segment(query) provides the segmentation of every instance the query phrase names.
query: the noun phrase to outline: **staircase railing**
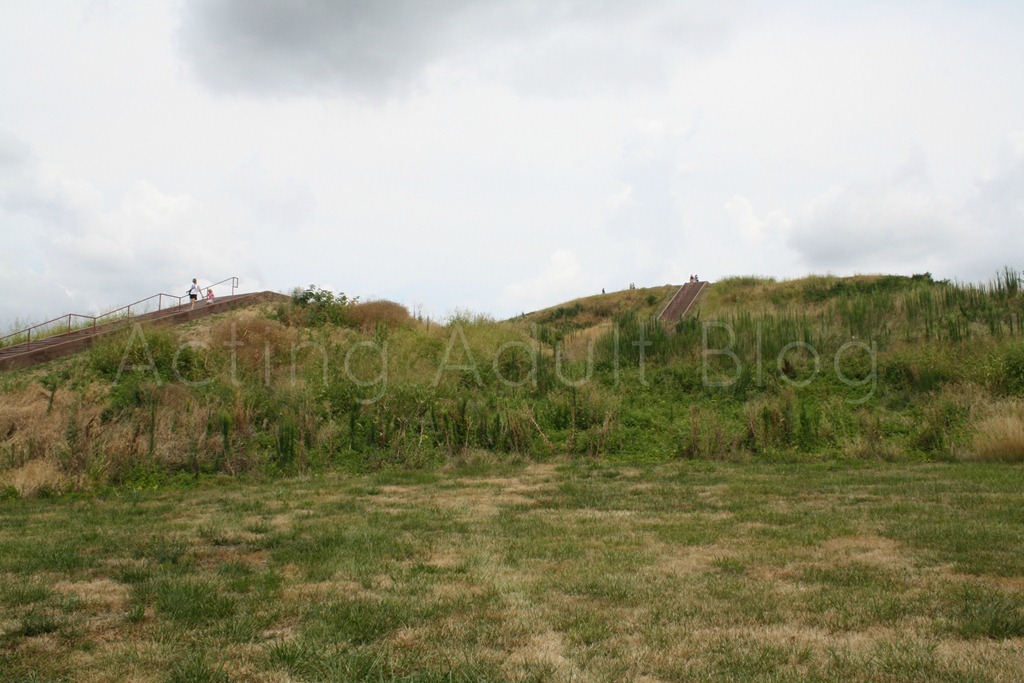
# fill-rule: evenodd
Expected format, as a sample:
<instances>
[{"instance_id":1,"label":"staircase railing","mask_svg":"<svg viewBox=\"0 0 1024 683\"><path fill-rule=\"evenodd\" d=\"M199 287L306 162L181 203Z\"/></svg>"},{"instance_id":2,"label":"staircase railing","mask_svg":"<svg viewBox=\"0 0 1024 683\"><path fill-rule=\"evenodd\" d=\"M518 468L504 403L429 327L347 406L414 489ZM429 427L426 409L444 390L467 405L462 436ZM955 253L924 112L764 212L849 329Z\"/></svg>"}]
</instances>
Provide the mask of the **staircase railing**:
<instances>
[{"instance_id":1,"label":"staircase railing","mask_svg":"<svg viewBox=\"0 0 1024 683\"><path fill-rule=\"evenodd\" d=\"M211 288L217 287L222 284L230 282L232 290L231 293L232 297L235 293L235 291L239 286L239 281L238 277L234 277L227 278L219 282L209 285L208 289L213 289Z\"/></svg>"},{"instance_id":2,"label":"staircase railing","mask_svg":"<svg viewBox=\"0 0 1024 683\"><path fill-rule=\"evenodd\" d=\"M175 304L167 306L167 310L181 306L183 301L188 295L179 296L163 293L158 293L111 311L95 316L71 313L13 332L0 338L0 348L24 343L30 351L34 332L36 341L45 338L67 334L77 331L91 328L94 333L98 326L121 320L128 322L132 319L133 311L135 316L153 312L152 303L156 299L156 311L164 310L164 299ZM234 276L210 285L211 288L230 282L233 296L239 284L239 278ZM83 322L74 327L72 320L79 319ZM55 331L58 322L60 331ZM139 308L143 308L143 313L139 313ZM66 319L66 331L63 330Z\"/></svg>"},{"instance_id":3,"label":"staircase railing","mask_svg":"<svg viewBox=\"0 0 1024 683\"><path fill-rule=\"evenodd\" d=\"M33 339L33 333L41 329L47 330L43 334L36 333L36 339L65 334L69 334L76 329L73 325L73 320L78 319L89 322L91 324L79 324L78 329L84 329L90 326L95 330L97 317L78 314L66 314L54 319L46 321L12 333L0 338L0 348L22 343L26 343L26 348L30 350ZM54 331L59 322L62 330L66 320L66 331Z\"/></svg>"}]
</instances>

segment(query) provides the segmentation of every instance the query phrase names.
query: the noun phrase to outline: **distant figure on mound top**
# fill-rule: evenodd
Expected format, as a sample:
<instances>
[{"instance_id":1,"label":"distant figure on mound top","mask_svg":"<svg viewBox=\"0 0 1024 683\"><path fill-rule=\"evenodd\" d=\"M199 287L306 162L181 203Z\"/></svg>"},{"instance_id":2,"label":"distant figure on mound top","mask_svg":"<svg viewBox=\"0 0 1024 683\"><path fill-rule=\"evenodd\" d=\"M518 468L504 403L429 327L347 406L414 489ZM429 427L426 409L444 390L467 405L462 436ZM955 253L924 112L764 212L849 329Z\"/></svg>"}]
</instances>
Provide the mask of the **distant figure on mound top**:
<instances>
[{"instance_id":1,"label":"distant figure on mound top","mask_svg":"<svg viewBox=\"0 0 1024 683\"><path fill-rule=\"evenodd\" d=\"M207 299L207 304L212 304L214 301L214 293L212 289L213 288L208 288L206 297Z\"/></svg>"},{"instance_id":2,"label":"distant figure on mound top","mask_svg":"<svg viewBox=\"0 0 1024 683\"><path fill-rule=\"evenodd\" d=\"M190 310L193 308L198 298L201 293L201 289L197 283L197 279L192 279L192 284L187 293L189 297L190 301Z\"/></svg>"}]
</instances>

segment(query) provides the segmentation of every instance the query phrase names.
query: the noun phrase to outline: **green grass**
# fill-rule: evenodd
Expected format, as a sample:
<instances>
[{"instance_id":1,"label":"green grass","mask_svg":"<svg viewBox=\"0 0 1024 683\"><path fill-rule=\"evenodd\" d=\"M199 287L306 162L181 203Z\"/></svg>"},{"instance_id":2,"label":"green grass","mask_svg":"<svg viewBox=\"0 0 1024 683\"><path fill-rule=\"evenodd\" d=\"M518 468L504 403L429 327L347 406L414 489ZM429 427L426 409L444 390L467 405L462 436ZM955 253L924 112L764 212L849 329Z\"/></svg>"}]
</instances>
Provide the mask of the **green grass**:
<instances>
[{"instance_id":1,"label":"green grass","mask_svg":"<svg viewBox=\"0 0 1024 683\"><path fill-rule=\"evenodd\" d=\"M998 640L1024 637L1024 597L1019 594L984 585L964 585L956 588L951 601L951 619L955 633L965 638L975 638L984 637Z\"/></svg>"},{"instance_id":2,"label":"green grass","mask_svg":"<svg viewBox=\"0 0 1024 683\"><path fill-rule=\"evenodd\" d=\"M220 584L214 582L192 579L166 579L158 582L143 593L143 600L150 600L154 603L157 616L171 621L177 626L184 628L194 628L216 622L228 620L234 617L236 611L235 602L231 596L222 592Z\"/></svg>"},{"instance_id":3,"label":"green grass","mask_svg":"<svg viewBox=\"0 0 1024 683\"><path fill-rule=\"evenodd\" d=\"M858 463L778 464L689 462L636 467L589 461L469 469L420 475L328 475L252 482L202 482L194 487L85 498L5 500L0 507L0 680L143 681L323 680L426 681L718 680L851 681L1010 680L1024 665L1017 643L1024 635L1024 516L1024 469L979 463L907 464Z\"/></svg>"},{"instance_id":4,"label":"green grass","mask_svg":"<svg viewBox=\"0 0 1024 683\"><path fill-rule=\"evenodd\" d=\"M230 683L231 678L221 665L216 667L209 665L205 653L190 653L182 659L173 663L169 676L165 679L169 683Z\"/></svg>"}]
</instances>

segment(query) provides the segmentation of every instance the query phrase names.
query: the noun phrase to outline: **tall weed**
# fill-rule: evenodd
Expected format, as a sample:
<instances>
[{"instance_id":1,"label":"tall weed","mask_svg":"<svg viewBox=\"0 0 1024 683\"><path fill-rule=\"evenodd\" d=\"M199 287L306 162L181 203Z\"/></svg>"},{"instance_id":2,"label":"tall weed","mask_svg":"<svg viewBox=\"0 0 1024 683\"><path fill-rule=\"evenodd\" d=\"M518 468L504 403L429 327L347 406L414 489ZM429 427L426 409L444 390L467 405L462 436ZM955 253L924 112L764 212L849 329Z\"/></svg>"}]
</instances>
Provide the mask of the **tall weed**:
<instances>
[{"instance_id":1,"label":"tall weed","mask_svg":"<svg viewBox=\"0 0 1024 683\"><path fill-rule=\"evenodd\" d=\"M973 448L966 456L967 459L986 461L1011 462L1024 462L1024 402L1013 400L990 407L987 414L974 425Z\"/></svg>"}]
</instances>

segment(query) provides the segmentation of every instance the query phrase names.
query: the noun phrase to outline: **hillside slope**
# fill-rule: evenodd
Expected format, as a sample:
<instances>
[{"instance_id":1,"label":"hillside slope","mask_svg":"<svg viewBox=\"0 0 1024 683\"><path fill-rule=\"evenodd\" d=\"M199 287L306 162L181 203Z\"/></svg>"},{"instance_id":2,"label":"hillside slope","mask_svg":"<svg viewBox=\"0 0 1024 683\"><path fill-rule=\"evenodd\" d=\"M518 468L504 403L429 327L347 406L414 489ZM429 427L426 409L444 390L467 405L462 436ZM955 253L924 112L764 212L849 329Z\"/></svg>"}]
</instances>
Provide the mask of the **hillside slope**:
<instances>
[{"instance_id":1,"label":"hillside slope","mask_svg":"<svg viewBox=\"0 0 1024 683\"><path fill-rule=\"evenodd\" d=\"M469 459L605 458L651 463L675 458L801 460L878 458L1024 460L1024 304L1018 272L1008 269L986 285L962 285L920 276L811 277L790 281L734 277L713 284L691 313L671 327L654 318L675 287L633 290L580 299L504 322L459 316L442 325L413 319L403 307L385 302L359 304L321 292L176 328L138 327L109 336L84 353L30 370L0 373L0 486L13 494L159 481L179 475L261 473L427 467Z\"/></svg>"},{"instance_id":2,"label":"hillside slope","mask_svg":"<svg viewBox=\"0 0 1024 683\"><path fill-rule=\"evenodd\" d=\"M665 285L657 287L629 289L584 297L572 300L518 317L516 320L543 325L561 326L570 329L583 329L611 321L614 317L627 313L631 313L646 317L654 316L665 306L678 289L678 285Z\"/></svg>"}]
</instances>

